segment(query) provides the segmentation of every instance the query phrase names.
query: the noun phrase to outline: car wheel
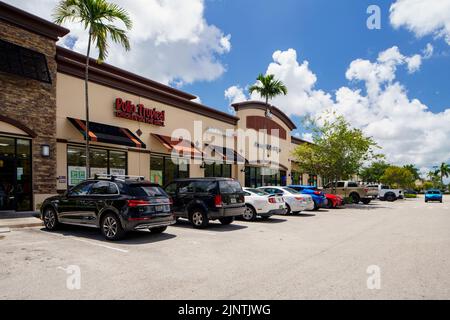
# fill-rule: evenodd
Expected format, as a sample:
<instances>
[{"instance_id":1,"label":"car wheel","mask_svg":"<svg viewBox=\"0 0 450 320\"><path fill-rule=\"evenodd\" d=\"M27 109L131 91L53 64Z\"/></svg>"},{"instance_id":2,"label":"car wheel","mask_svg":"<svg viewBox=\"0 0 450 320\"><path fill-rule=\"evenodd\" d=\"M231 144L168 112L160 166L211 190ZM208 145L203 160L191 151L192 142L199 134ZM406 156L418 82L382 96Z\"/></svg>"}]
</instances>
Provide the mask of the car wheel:
<instances>
[{"instance_id":1,"label":"car wheel","mask_svg":"<svg viewBox=\"0 0 450 320\"><path fill-rule=\"evenodd\" d=\"M119 219L115 214L109 213L103 217L101 225L101 230L103 235L107 240L114 241L119 240L123 238L125 234L125 232L121 224Z\"/></svg>"},{"instance_id":2,"label":"car wheel","mask_svg":"<svg viewBox=\"0 0 450 320\"><path fill-rule=\"evenodd\" d=\"M57 229L59 225L59 221L58 220L57 215L54 209L50 207L47 207L44 211L43 215L43 219L44 225L46 229L52 231Z\"/></svg>"},{"instance_id":3,"label":"car wheel","mask_svg":"<svg viewBox=\"0 0 450 320\"><path fill-rule=\"evenodd\" d=\"M252 221L256 220L257 215L255 209L252 207L248 205L246 205L245 210L243 216L242 216L244 220L248 221Z\"/></svg>"},{"instance_id":4,"label":"car wheel","mask_svg":"<svg viewBox=\"0 0 450 320\"><path fill-rule=\"evenodd\" d=\"M206 213L199 209L195 209L190 215L190 221L194 227L195 228L204 228L208 226L209 222L209 220L206 214Z\"/></svg>"},{"instance_id":5,"label":"car wheel","mask_svg":"<svg viewBox=\"0 0 450 320\"><path fill-rule=\"evenodd\" d=\"M360 196L358 194L354 193L350 195L351 198L353 203L356 204L358 204L360 201Z\"/></svg>"},{"instance_id":6,"label":"car wheel","mask_svg":"<svg viewBox=\"0 0 450 320\"><path fill-rule=\"evenodd\" d=\"M396 200L396 198L393 194L389 194L386 196L386 199L388 202L392 202Z\"/></svg>"},{"instance_id":7,"label":"car wheel","mask_svg":"<svg viewBox=\"0 0 450 320\"><path fill-rule=\"evenodd\" d=\"M313 211L318 211L320 209L319 205L315 202L314 201L314 206Z\"/></svg>"},{"instance_id":8,"label":"car wheel","mask_svg":"<svg viewBox=\"0 0 450 320\"><path fill-rule=\"evenodd\" d=\"M167 226L162 227L150 228L149 231L154 234L158 234L162 233L167 230Z\"/></svg>"},{"instance_id":9,"label":"car wheel","mask_svg":"<svg viewBox=\"0 0 450 320\"><path fill-rule=\"evenodd\" d=\"M234 222L235 218L233 217L223 217L225 218L221 218L218 220L222 223L220 224L227 225L228 225Z\"/></svg>"},{"instance_id":10,"label":"car wheel","mask_svg":"<svg viewBox=\"0 0 450 320\"><path fill-rule=\"evenodd\" d=\"M371 201L371 199L363 199L362 202L364 205L368 205Z\"/></svg>"},{"instance_id":11,"label":"car wheel","mask_svg":"<svg viewBox=\"0 0 450 320\"><path fill-rule=\"evenodd\" d=\"M291 209L289 205L287 203L286 206L286 215L290 215L291 213Z\"/></svg>"}]
</instances>

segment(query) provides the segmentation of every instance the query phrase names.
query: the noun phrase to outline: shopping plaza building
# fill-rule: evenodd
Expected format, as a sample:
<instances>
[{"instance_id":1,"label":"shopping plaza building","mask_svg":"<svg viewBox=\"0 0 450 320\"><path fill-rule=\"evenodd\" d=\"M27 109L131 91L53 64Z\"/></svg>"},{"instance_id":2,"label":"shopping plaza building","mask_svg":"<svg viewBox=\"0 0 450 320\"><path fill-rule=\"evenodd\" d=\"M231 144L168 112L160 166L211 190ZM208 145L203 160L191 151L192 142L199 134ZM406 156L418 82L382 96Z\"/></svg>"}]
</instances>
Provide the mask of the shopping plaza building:
<instances>
[{"instance_id":1,"label":"shopping plaza building","mask_svg":"<svg viewBox=\"0 0 450 320\"><path fill-rule=\"evenodd\" d=\"M321 185L318 176L298 171L291 152L298 145L306 142L290 135L296 127L287 115L275 107L271 107L271 118L265 116L266 107L264 103L252 101L234 104L234 116L195 102L195 96L107 64L98 64L91 59L89 72L90 126L88 137L91 142L90 160L91 176L96 174L137 175L162 185L176 178L187 177L232 177L249 187L272 184L278 185L295 184ZM46 197L62 192L86 178L85 134L86 130L84 92L85 56L55 45L59 39L70 32L66 29L4 3L0 2L0 211L11 210L22 211L35 210ZM246 144L239 143L239 132L244 132ZM263 139L252 141L249 136L259 136L262 129Z\"/></svg>"}]
</instances>

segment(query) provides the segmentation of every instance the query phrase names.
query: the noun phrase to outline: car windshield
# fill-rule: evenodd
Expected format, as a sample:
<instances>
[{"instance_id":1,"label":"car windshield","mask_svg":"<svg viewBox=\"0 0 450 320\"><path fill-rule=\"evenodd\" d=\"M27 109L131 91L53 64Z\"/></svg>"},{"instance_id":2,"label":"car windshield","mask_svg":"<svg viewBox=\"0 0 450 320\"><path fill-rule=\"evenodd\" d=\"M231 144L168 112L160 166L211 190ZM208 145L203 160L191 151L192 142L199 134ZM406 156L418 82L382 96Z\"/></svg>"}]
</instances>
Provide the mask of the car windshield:
<instances>
[{"instance_id":1,"label":"car windshield","mask_svg":"<svg viewBox=\"0 0 450 320\"><path fill-rule=\"evenodd\" d=\"M262 190L255 189L251 188L253 189L247 189L245 190L251 193L255 194L259 196L265 196L270 194Z\"/></svg>"},{"instance_id":2,"label":"car windshield","mask_svg":"<svg viewBox=\"0 0 450 320\"><path fill-rule=\"evenodd\" d=\"M281 188L284 190L292 194L298 194L301 193L296 190L292 188L286 187L285 188Z\"/></svg>"},{"instance_id":3,"label":"car windshield","mask_svg":"<svg viewBox=\"0 0 450 320\"><path fill-rule=\"evenodd\" d=\"M436 195L441 193L438 191L427 191L427 194L433 194Z\"/></svg>"},{"instance_id":4,"label":"car windshield","mask_svg":"<svg viewBox=\"0 0 450 320\"><path fill-rule=\"evenodd\" d=\"M167 193L160 187L159 186L140 184L132 184L134 185L130 185L130 193L132 196L141 197L168 197Z\"/></svg>"},{"instance_id":5,"label":"car windshield","mask_svg":"<svg viewBox=\"0 0 450 320\"><path fill-rule=\"evenodd\" d=\"M243 191L241 186L240 183L234 180L226 180L224 181L219 181L219 185L221 193L239 193Z\"/></svg>"}]
</instances>

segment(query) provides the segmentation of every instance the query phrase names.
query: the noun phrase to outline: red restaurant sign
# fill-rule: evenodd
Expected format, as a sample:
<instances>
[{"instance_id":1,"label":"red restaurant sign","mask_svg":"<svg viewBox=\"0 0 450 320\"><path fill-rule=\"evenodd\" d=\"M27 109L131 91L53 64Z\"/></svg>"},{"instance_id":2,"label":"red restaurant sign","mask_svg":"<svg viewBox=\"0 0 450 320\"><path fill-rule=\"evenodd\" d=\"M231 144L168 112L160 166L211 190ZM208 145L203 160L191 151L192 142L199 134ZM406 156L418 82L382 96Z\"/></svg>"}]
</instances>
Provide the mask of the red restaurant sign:
<instances>
[{"instance_id":1,"label":"red restaurant sign","mask_svg":"<svg viewBox=\"0 0 450 320\"><path fill-rule=\"evenodd\" d=\"M141 104L135 105L130 101L124 101L120 98L115 99L115 116L136 121L150 124L158 126L164 126L165 118L165 111L158 111L154 108L152 109L146 108Z\"/></svg>"}]
</instances>

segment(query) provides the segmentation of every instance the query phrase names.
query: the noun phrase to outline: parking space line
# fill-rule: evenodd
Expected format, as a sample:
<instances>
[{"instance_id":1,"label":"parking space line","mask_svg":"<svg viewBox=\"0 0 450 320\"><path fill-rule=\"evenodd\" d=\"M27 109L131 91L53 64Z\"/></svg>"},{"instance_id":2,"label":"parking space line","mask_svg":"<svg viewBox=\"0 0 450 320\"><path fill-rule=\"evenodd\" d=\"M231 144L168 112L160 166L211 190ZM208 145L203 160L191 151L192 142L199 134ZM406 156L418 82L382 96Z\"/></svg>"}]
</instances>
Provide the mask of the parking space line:
<instances>
[{"instance_id":1,"label":"parking space line","mask_svg":"<svg viewBox=\"0 0 450 320\"><path fill-rule=\"evenodd\" d=\"M128 253L130 251L128 250L122 249L107 245L87 240L77 238L73 236L65 236L52 233L44 233L46 234L63 239L69 239L85 243L95 246L101 247L112 250L124 253ZM44 234L43 230L42 232L41 230L40 233Z\"/></svg>"}]
</instances>

